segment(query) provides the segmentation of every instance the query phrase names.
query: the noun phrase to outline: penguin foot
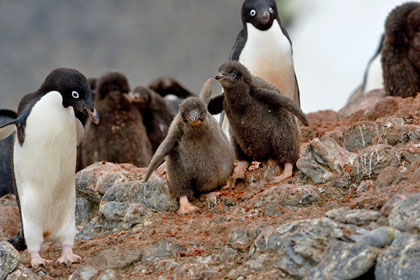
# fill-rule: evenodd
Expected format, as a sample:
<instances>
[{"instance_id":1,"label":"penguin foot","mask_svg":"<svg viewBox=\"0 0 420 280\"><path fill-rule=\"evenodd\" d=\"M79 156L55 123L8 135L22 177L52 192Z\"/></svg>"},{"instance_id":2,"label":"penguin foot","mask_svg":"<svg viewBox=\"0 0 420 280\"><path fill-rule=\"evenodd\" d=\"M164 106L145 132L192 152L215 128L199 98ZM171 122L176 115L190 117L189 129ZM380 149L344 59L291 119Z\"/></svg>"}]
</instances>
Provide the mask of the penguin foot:
<instances>
[{"instance_id":1,"label":"penguin foot","mask_svg":"<svg viewBox=\"0 0 420 280\"><path fill-rule=\"evenodd\" d=\"M32 268L36 269L42 266L46 267L52 264L52 262L51 260L47 260L43 258L39 255L39 252L35 253L32 253L31 256L31 264Z\"/></svg>"},{"instance_id":2,"label":"penguin foot","mask_svg":"<svg viewBox=\"0 0 420 280\"><path fill-rule=\"evenodd\" d=\"M285 163L284 168L284 170L282 174L278 176L274 177L272 181L270 181L270 184L274 184L279 183L291 177L292 177L293 173L293 164L291 163Z\"/></svg>"},{"instance_id":3,"label":"penguin foot","mask_svg":"<svg viewBox=\"0 0 420 280\"><path fill-rule=\"evenodd\" d=\"M179 202L180 202L180 206L176 213L179 215L183 215L196 212L199 212L200 209L198 207L194 206L188 201L188 197L186 196L181 196Z\"/></svg>"},{"instance_id":4,"label":"penguin foot","mask_svg":"<svg viewBox=\"0 0 420 280\"><path fill-rule=\"evenodd\" d=\"M61 264L66 264L64 265L69 266L73 263L78 263L81 261L81 257L73 253L72 248L71 246L63 246L63 251L61 256L57 260L57 262Z\"/></svg>"},{"instance_id":5,"label":"penguin foot","mask_svg":"<svg viewBox=\"0 0 420 280\"><path fill-rule=\"evenodd\" d=\"M245 172L249 165L250 164L246 161L238 161L235 165L235 166L232 177L234 179L243 179L245 176Z\"/></svg>"},{"instance_id":6,"label":"penguin foot","mask_svg":"<svg viewBox=\"0 0 420 280\"><path fill-rule=\"evenodd\" d=\"M219 192L211 192L206 195L205 202L206 205L209 209L214 207L216 205L220 198L221 193Z\"/></svg>"}]
</instances>

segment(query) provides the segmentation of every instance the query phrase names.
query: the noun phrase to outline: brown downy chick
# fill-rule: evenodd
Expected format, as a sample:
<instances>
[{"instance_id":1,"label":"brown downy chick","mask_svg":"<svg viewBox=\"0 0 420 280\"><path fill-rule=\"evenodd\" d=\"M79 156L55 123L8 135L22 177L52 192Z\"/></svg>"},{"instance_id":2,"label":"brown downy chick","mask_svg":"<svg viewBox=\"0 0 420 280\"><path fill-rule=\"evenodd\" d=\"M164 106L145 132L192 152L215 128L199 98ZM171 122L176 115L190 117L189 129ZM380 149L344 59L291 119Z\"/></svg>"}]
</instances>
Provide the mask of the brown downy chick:
<instances>
[{"instance_id":1,"label":"brown downy chick","mask_svg":"<svg viewBox=\"0 0 420 280\"><path fill-rule=\"evenodd\" d=\"M382 50L382 59L384 83L387 94L392 96L411 97L415 97L420 90L420 3L416 2L409 2L395 8L387 17L385 25L385 38Z\"/></svg>"},{"instance_id":2,"label":"brown downy chick","mask_svg":"<svg viewBox=\"0 0 420 280\"><path fill-rule=\"evenodd\" d=\"M245 170L251 160L262 161L268 160L285 165L283 174L275 178L275 183L292 176L293 167L299 156L299 129L293 114L307 126L308 122L305 115L293 101L271 89L264 80L253 77L247 69L239 62L231 61L223 64L219 69L219 75L215 77L222 85L224 89L223 100L223 108L228 118L230 126L230 132L237 159L240 161L234 172L234 178L243 178Z\"/></svg>"},{"instance_id":3,"label":"brown downy chick","mask_svg":"<svg viewBox=\"0 0 420 280\"><path fill-rule=\"evenodd\" d=\"M193 194L208 193L225 184L232 172L233 168L234 153L231 144L219 127L216 120L210 115L206 108L210 99L213 80L209 79L204 85L199 98L195 97L188 98L181 104L179 112L176 116L170 127L168 135L157 150L148 167L145 179L147 181L155 169L163 162L166 157L169 186L172 192L180 201L180 207L177 214L185 214L197 211L198 208L190 204L188 200Z\"/></svg>"},{"instance_id":4,"label":"brown downy chick","mask_svg":"<svg viewBox=\"0 0 420 280\"><path fill-rule=\"evenodd\" d=\"M89 124L86 127L86 131L82 149L82 158L83 164L82 168L86 167L96 162L105 160L106 161L118 163L131 163L139 167L147 166L150 161L152 154L152 147L147 135L143 122L142 116L137 107L132 104L129 97L130 89L127 79L122 73L116 72L110 72L105 74L97 81L95 102L97 109L102 115L102 120L101 125L96 127Z\"/></svg>"},{"instance_id":5,"label":"brown downy chick","mask_svg":"<svg viewBox=\"0 0 420 280\"><path fill-rule=\"evenodd\" d=\"M153 152L155 152L168 133L169 127L176 114L175 110L166 102L164 98L152 90L148 88L139 86L134 89L132 95L133 104L137 105L141 113L143 118L143 122L146 128L149 139L152 145Z\"/></svg>"}]
</instances>

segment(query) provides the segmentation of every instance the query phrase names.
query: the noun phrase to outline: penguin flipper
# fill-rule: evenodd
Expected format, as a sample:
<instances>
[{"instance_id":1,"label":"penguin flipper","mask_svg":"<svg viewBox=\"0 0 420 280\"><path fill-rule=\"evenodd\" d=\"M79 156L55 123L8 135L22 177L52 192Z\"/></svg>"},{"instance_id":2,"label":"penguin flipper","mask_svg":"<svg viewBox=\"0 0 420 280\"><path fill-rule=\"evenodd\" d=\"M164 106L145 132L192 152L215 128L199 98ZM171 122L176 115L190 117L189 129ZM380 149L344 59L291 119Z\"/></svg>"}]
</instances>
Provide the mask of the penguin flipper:
<instances>
[{"instance_id":1,"label":"penguin flipper","mask_svg":"<svg viewBox=\"0 0 420 280\"><path fill-rule=\"evenodd\" d=\"M243 28L238 35L236 39L230 55L229 58L229 60L239 61L239 58L242 51L245 45L247 37L246 31Z\"/></svg>"},{"instance_id":2,"label":"penguin flipper","mask_svg":"<svg viewBox=\"0 0 420 280\"><path fill-rule=\"evenodd\" d=\"M215 97L210 100L207 106L209 112L213 115L221 113L223 110L223 105L224 95L222 94L220 95Z\"/></svg>"},{"instance_id":3,"label":"penguin flipper","mask_svg":"<svg viewBox=\"0 0 420 280\"><path fill-rule=\"evenodd\" d=\"M17 119L14 120L9 122L1 126L0 127L0 140L2 140L6 138L12 134L16 131Z\"/></svg>"},{"instance_id":4,"label":"penguin flipper","mask_svg":"<svg viewBox=\"0 0 420 280\"><path fill-rule=\"evenodd\" d=\"M253 92L253 97L263 103L268 104L271 106L277 106L285 108L288 111L292 113L306 126L310 125L309 124L305 114L302 111L295 103L295 102L288 98L282 95L275 91L260 88L256 89L254 87Z\"/></svg>"},{"instance_id":5,"label":"penguin flipper","mask_svg":"<svg viewBox=\"0 0 420 280\"><path fill-rule=\"evenodd\" d=\"M75 119L76 125L77 141L77 146L80 146L83 140L84 134L84 127L80 120L77 118Z\"/></svg>"},{"instance_id":6,"label":"penguin flipper","mask_svg":"<svg viewBox=\"0 0 420 280\"><path fill-rule=\"evenodd\" d=\"M297 79L296 74L294 74L295 80L294 98L295 103L297 104L299 108L301 107L300 98L300 92L298 83Z\"/></svg>"},{"instance_id":7,"label":"penguin flipper","mask_svg":"<svg viewBox=\"0 0 420 280\"><path fill-rule=\"evenodd\" d=\"M152 158L148 166L144 179L145 182L147 182L154 170L155 170L163 163L164 159L172 150L177 143L182 133L181 129L178 126L181 121L179 114L178 114L173 121L170 127L167 135L163 142L159 146Z\"/></svg>"},{"instance_id":8,"label":"penguin flipper","mask_svg":"<svg viewBox=\"0 0 420 280\"><path fill-rule=\"evenodd\" d=\"M213 78L209 78L205 83L203 86L199 96L200 100L207 106L209 104L212 93L213 82L214 82Z\"/></svg>"}]
</instances>

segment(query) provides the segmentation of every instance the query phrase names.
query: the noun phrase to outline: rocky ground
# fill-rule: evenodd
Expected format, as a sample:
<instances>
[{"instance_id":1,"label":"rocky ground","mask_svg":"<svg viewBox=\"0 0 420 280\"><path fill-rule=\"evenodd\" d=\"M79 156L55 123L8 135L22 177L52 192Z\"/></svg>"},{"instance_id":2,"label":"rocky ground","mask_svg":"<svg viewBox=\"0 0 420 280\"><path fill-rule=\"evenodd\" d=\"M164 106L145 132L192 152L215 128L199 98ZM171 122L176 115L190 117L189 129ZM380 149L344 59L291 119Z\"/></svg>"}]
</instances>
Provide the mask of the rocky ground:
<instances>
[{"instance_id":1,"label":"rocky ground","mask_svg":"<svg viewBox=\"0 0 420 280\"><path fill-rule=\"evenodd\" d=\"M77 225L79 230L73 250L84 259L70 268L56 264L33 273L27 251L19 255L6 241L0 241L0 279L190 279L417 279L420 274L420 141L420 97L404 99L391 97L381 98L342 120L336 112L326 111L309 114L310 126L302 128L301 158L297 163L294 177L287 182L274 185L266 182L279 171L263 163L253 162L243 182L238 182L234 188L222 187L216 200L203 196L192 202L201 208L201 212L181 217L176 215L177 202L169 193L166 181L165 165L161 166L148 183L142 181L145 171L128 164L97 163L77 173ZM13 196L6 196L0 199L0 239L6 239L16 234L19 227L18 213ZM58 259L61 249L53 244L46 244L40 254L50 259Z\"/></svg>"}]
</instances>

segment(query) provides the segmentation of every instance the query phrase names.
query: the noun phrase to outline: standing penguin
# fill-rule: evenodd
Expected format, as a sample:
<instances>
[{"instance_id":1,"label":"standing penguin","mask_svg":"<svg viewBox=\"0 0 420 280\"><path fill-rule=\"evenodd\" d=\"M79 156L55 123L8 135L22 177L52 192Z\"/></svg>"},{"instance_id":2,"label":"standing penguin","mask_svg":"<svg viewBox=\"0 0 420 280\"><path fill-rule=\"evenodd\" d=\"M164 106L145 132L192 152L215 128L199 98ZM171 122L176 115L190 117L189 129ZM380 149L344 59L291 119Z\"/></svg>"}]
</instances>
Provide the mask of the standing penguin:
<instances>
[{"instance_id":1,"label":"standing penguin","mask_svg":"<svg viewBox=\"0 0 420 280\"><path fill-rule=\"evenodd\" d=\"M121 72L108 72L98 79L95 92L96 92L95 104L103 122L102 126L95 127L90 124L86 125L86 133L82 147L82 169L96 162L103 160L116 163L130 163L140 167L147 166L152 156L152 146L147 135L142 116L139 110L130 98L130 87L127 78Z\"/></svg>"},{"instance_id":2,"label":"standing penguin","mask_svg":"<svg viewBox=\"0 0 420 280\"><path fill-rule=\"evenodd\" d=\"M59 68L51 72L36 92L26 95L19 104L18 115L16 119L0 127L0 140L16 131L13 155L14 176L18 194L17 195L21 216L24 236L31 258L32 268L47 264L51 262L42 258L39 253L42 241L55 241L60 243L62 247L62 255L57 261L68 265L81 259L72 250L76 231L75 222L75 184L76 148L83 136L83 127L75 112L87 112L98 125L99 119L93 104L91 92L87 79L78 70Z\"/></svg>"},{"instance_id":3,"label":"standing penguin","mask_svg":"<svg viewBox=\"0 0 420 280\"><path fill-rule=\"evenodd\" d=\"M300 107L300 100L299 89L295 73L292 53L292 43L286 30L282 25L279 17L275 0L245 0L242 6L241 13L243 28L238 35L230 56L230 60L238 61L248 68L252 75L257 76L276 86L282 94L292 100Z\"/></svg>"},{"instance_id":4,"label":"standing penguin","mask_svg":"<svg viewBox=\"0 0 420 280\"><path fill-rule=\"evenodd\" d=\"M284 163L284 172L273 180L279 182L292 176L293 166L299 157L299 130L294 115L306 125L309 125L305 115L293 101L283 96L277 91L269 87L265 81L252 76L246 68L238 62L230 61L222 65L219 69L219 74L216 78L224 88L223 101L223 108L230 123L230 133L236 156L239 162L234 172L233 178L243 178L245 170L251 161L255 160L260 161L268 160L273 161L279 165Z\"/></svg>"},{"instance_id":5,"label":"standing penguin","mask_svg":"<svg viewBox=\"0 0 420 280\"><path fill-rule=\"evenodd\" d=\"M170 127L168 135L159 147L152 159L148 167L145 177L146 183L154 170L164 161L164 157L166 157L169 186L173 194L179 199L180 205L178 212L181 215L197 211L198 208L190 204L188 200L194 193L203 193L210 192L226 183L232 172L234 156L232 147L225 135L220 129L216 121L209 113L206 108L212 92L211 90L213 81L209 79L204 86L200 94L200 98L194 97L187 98L180 106L180 110Z\"/></svg>"},{"instance_id":6,"label":"standing penguin","mask_svg":"<svg viewBox=\"0 0 420 280\"><path fill-rule=\"evenodd\" d=\"M12 154L14 139L13 141L13 136L9 136L6 140L0 141L0 197L7 194L15 194L13 183L12 170ZM0 125L2 125L16 119L17 115L14 111L4 109L0 111Z\"/></svg>"},{"instance_id":7,"label":"standing penguin","mask_svg":"<svg viewBox=\"0 0 420 280\"><path fill-rule=\"evenodd\" d=\"M393 96L400 96L404 98L409 97L415 97L420 90L420 2L407 2L395 8L388 16L385 23L385 37L382 49L382 59L384 83L387 94Z\"/></svg>"}]
</instances>

